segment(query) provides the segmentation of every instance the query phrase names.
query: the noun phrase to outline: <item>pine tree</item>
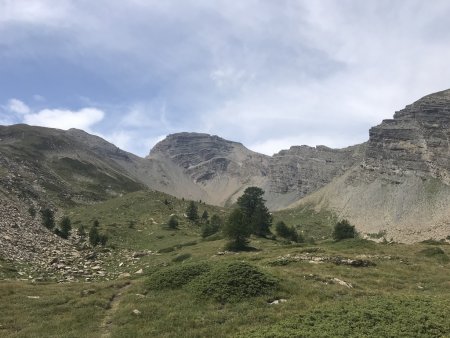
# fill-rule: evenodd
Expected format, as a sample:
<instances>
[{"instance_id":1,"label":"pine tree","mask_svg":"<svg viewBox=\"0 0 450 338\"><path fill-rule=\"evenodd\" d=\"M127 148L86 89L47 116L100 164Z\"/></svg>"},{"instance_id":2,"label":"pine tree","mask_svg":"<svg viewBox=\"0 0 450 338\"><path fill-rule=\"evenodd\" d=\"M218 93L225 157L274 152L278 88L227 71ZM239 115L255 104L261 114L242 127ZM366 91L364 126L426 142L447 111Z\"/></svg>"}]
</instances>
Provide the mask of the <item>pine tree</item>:
<instances>
[{"instance_id":1,"label":"pine tree","mask_svg":"<svg viewBox=\"0 0 450 338\"><path fill-rule=\"evenodd\" d=\"M67 239L70 235L71 230L72 230L70 218L66 216L65 216L61 219L60 224L60 236L65 239Z\"/></svg>"},{"instance_id":2,"label":"pine tree","mask_svg":"<svg viewBox=\"0 0 450 338\"><path fill-rule=\"evenodd\" d=\"M252 230L249 224L245 220L245 216L241 209L235 209L230 215L227 221L224 226L223 231L224 235L231 241L227 244L226 248L232 250L242 250L246 248L249 242L249 238L251 234Z\"/></svg>"},{"instance_id":3,"label":"pine tree","mask_svg":"<svg viewBox=\"0 0 450 338\"><path fill-rule=\"evenodd\" d=\"M187 218L191 221L194 222L198 221L199 217L198 213L198 209L194 201L191 201L188 206L188 207L186 211Z\"/></svg>"},{"instance_id":4,"label":"pine tree","mask_svg":"<svg viewBox=\"0 0 450 338\"><path fill-rule=\"evenodd\" d=\"M96 226L92 226L89 233L89 240L90 244L94 247L98 245L100 242L100 236L99 234Z\"/></svg>"},{"instance_id":5,"label":"pine tree","mask_svg":"<svg viewBox=\"0 0 450 338\"><path fill-rule=\"evenodd\" d=\"M209 217L209 215L207 211L208 210L205 210L202 215L201 218L201 219L203 223L208 221Z\"/></svg>"},{"instance_id":6,"label":"pine tree","mask_svg":"<svg viewBox=\"0 0 450 338\"><path fill-rule=\"evenodd\" d=\"M47 208L42 210L41 209L42 222L45 227L51 230L55 227L54 214L54 213L51 209Z\"/></svg>"},{"instance_id":7,"label":"pine tree","mask_svg":"<svg viewBox=\"0 0 450 338\"><path fill-rule=\"evenodd\" d=\"M249 224L252 229L252 233L258 236L266 236L270 234L270 227L272 223L272 217L265 205L265 201L263 198L264 192L261 188L255 187L250 187L245 190L243 195L237 199L237 203L244 215L245 222Z\"/></svg>"}]
</instances>

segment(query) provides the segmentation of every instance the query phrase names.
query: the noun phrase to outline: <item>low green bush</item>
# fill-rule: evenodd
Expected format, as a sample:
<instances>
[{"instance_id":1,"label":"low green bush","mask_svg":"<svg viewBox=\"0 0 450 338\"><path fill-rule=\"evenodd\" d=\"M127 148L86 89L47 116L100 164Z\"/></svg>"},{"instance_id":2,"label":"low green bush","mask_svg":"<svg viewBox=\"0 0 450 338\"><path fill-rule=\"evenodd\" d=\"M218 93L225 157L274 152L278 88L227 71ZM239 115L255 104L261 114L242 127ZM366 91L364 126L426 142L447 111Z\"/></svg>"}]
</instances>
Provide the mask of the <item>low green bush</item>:
<instances>
[{"instance_id":1,"label":"low green bush","mask_svg":"<svg viewBox=\"0 0 450 338\"><path fill-rule=\"evenodd\" d=\"M256 267L244 262L230 262L228 263L220 264L210 271L193 280L189 287L198 298L209 298L224 303L241 301L253 297L263 295L269 295L278 288L278 280L271 276L261 271Z\"/></svg>"},{"instance_id":2,"label":"low green bush","mask_svg":"<svg viewBox=\"0 0 450 338\"><path fill-rule=\"evenodd\" d=\"M186 253L178 255L171 260L174 262L181 262L186 260L190 258L191 258L192 255L189 253Z\"/></svg>"},{"instance_id":3,"label":"low green bush","mask_svg":"<svg viewBox=\"0 0 450 338\"><path fill-rule=\"evenodd\" d=\"M251 338L270 337L276 338L305 337L344 337L348 338L371 337L417 337L430 338L447 336L450 331L450 322L448 318L450 307L449 301L423 297L419 298L399 297L394 298L374 297L345 303L324 305L303 315L292 316L269 326L263 326L243 332L239 337Z\"/></svg>"},{"instance_id":4,"label":"low green bush","mask_svg":"<svg viewBox=\"0 0 450 338\"><path fill-rule=\"evenodd\" d=\"M152 290L175 289L180 288L187 284L195 278L209 271L211 266L207 263L191 263L187 264L171 266L159 269L149 276L146 282L146 287Z\"/></svg>"},{"instance_id":5,"label":"low green bush","mask_svg":"<svg viewBox=\"0 0 450 338\"><path fill-rule=\"evenodd\" d=\"M449 262L450 258L449 257L441 247L429 247L420 251L419 254L428 257L432 258L437 259L437 261L444 264Z\"/></svg>"}]
</instances>

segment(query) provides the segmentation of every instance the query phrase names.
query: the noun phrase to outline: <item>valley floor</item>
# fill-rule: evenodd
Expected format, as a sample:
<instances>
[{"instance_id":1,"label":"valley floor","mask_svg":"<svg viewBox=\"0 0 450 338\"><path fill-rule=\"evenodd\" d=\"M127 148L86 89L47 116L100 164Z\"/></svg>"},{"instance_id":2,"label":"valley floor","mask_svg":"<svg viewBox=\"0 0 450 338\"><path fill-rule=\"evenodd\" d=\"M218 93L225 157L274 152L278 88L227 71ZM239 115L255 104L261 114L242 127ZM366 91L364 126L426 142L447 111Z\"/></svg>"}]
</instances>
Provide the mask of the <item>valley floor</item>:
<instances>
[{"instance_id":1,"label":"valley floor","mask_svg":"<svg viewBox=\"0 0 450 338\"><path fill-rule=\"evenodd\" d=\"M196 244L179 247L173 251L139 258L137 265L144 269L144 273L111 281L62 283L21 281L7 276L8 267L2 262L3 279L0 283L0 336L5 337L450 337L450 282L449 245L435 243L409 245L393 244L378 244L363 240L327 241L314 245L285 245L273 240L253 239L251 245L259 250L234 254L221 252L225 241L200 241ZM161 265L180 266L189 262L208 262L214 266L226 261L244 261L257 267L280 280L280 288L269 295L246 299L235 303L221 303L197 298L187 287L170 290L153 290L148 288L149 275L161 269ZM182 255L189 258L179 263L175 258ZM278 299L278 304L269 304Z\"/></svg>"}]
</instances>

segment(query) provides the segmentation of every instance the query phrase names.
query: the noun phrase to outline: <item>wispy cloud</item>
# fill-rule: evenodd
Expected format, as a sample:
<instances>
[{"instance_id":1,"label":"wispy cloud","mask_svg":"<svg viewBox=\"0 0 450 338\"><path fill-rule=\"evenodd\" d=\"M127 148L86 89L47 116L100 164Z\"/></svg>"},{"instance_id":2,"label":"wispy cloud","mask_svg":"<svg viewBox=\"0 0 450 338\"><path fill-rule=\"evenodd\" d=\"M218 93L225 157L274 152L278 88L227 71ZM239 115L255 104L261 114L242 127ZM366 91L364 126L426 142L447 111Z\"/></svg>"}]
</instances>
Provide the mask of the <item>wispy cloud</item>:
<instances>
[{"instance_id":1,"label":"wispy cloud","mask_svg":"<svg viewBox=\"0 0 450 338\"><path fill-rule=\"evenodd\" d=\"M17 99L13 99L10 99L7 105L7 109L13 113L23 114L27 114L30 113L30 108L23 102Z\"/></svg>"}]
</instances>

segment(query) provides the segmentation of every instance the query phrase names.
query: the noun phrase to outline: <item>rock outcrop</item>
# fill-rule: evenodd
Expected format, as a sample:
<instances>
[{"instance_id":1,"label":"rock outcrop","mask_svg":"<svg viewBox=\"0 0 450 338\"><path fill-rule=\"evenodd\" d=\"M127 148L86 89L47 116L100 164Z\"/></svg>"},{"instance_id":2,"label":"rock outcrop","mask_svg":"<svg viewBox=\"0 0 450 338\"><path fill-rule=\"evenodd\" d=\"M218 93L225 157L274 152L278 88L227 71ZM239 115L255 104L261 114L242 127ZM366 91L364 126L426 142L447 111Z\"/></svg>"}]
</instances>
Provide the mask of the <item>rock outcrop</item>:
<instances>
[{"instance_id":1,"label":"rock outcrop","mask_svg":"<svg viewBox=\"0 0 450 338\"><path fill-rule=\"evenodd\" d=\"M395 113L394 118L383 122L370 130L370 135L363 161L346 172L328 185L297 203L293 206L308 204L333 210L343 218L348 218L360 232L368 234L382 234L388 239L405 242L411 242L430 238L443 239L450 235L450 188L449 184L450 154L450 89L423 98Z\"/></svg>"}]
</instances>

